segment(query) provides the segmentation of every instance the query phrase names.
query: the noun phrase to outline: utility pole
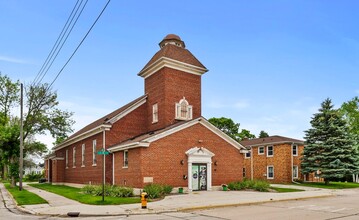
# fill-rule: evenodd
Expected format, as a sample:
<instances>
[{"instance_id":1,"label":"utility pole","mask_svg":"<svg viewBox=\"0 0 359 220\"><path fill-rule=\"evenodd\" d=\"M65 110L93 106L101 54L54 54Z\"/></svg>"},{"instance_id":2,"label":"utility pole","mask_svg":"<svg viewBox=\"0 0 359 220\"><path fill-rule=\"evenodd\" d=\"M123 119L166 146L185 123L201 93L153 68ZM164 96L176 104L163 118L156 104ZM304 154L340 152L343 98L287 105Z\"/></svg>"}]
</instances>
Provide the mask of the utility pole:
<instances>
[{"instance_id":1,"label":"utility pole","mask_svg":"<svg viewBox=\"0 0 359 220\"><path fill-rule=\"evenodd\" d=\"M21 82L20 87L20 93L21 91L20 98L20 160L19 175L20 173L19 180L19 188L20 192L22 190L22 186L23 170L23 85Z\"/></svg>"}]
</instances>

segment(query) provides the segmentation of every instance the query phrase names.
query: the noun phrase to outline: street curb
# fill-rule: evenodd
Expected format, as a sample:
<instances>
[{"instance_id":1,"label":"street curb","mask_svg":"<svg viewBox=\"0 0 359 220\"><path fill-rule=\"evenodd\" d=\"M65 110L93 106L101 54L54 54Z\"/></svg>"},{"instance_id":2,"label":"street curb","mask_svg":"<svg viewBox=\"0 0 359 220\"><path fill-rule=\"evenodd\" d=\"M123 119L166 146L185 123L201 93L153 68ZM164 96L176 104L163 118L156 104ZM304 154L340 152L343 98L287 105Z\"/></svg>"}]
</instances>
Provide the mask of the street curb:
<instances>
[{"instance_id":1,"label":"street curb","mask_svg":"<svg viewBox=\"0 0 359 220\"><path fill-rule=\"evenodd\" d=\"M302 200L316 198L324 198L328 197L337 196L332 194L333 195L329 195L311 196L298 198L282 199L275 199L277 200L271 199L267 201L246 202L240 203L235 203L219 205L218 205L198 206L189 208L183 208L177 209L178 212L182 211L189 212L187 211L192 211L204 209L225 208L226 207L240 206L251 205L267 203L274 202L292 201L295 200Z\"/></svg>"},{"instance_id":2,"label":"street curb","mask_svg":"<svg viewBox=\"0 0 359 220\"><path fill-rule=\"evenodd\" d=\"M16 209L21 212L33 215L37 215L39 214L35 212L27 209L18 205L15 199L12 194L8 191L6 187L5 188L5 185L3 189L7 192L6 193L12 200ZM6 203L5 199L4 201L6 205L7 208L9 204L6 204ZM4 192L1 193L4 194Z\"/></svg>"}]
</instances>

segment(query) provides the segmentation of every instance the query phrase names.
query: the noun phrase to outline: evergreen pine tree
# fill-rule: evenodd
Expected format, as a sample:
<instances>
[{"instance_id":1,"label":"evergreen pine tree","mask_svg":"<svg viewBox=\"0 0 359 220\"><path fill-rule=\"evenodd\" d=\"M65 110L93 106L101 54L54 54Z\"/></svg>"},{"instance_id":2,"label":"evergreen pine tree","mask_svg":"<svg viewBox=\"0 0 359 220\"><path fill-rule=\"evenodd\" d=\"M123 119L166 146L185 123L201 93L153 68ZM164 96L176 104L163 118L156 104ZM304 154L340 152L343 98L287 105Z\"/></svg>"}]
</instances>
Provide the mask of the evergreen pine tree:
<instances>
[{"instance_id":1,"label":"evergreen pine tree","mask_svg":"<svg viewBox=\"0 0 359 220\"><path fill-rule=\"evenodd\" d=\"M348 128L339 111L334 109L330 99L328 98L322 103L318 113L315 113L311 121L311 128L305 132L306 147L305 145L301 166L303 175L304 174L320 171L320 175L324 180L327 185L331 179L342 178L357 172L359 164L358 157L358 152L353 139L348 132Z\"/></svg>"}]
</instances>

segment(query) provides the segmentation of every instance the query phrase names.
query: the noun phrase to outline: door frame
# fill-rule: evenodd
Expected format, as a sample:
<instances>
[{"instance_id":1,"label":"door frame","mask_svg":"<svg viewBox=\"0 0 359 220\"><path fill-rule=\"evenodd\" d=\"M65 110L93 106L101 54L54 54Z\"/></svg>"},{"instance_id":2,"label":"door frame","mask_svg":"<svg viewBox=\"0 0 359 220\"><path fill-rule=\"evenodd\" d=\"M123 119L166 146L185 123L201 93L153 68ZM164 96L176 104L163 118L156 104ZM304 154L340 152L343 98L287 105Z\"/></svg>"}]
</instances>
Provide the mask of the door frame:
<instances>
[{"instance_id":1,"label":"door frame","mask_svg":"<svg viewBox=\"0 0 359 220\"><path fill-rule=\"evenodd\" d=\"M212 158L215 154L205 148L201 147L194 147L190 149L186 152L186 153L188 157L188 178L188 189L189 191L193 191L192 186L192 175L191 177L192 171L192 165L195 164L199 164L206 165L207 167L207 191L213 190L212 189Z\"/></svg>"}]
</instances>

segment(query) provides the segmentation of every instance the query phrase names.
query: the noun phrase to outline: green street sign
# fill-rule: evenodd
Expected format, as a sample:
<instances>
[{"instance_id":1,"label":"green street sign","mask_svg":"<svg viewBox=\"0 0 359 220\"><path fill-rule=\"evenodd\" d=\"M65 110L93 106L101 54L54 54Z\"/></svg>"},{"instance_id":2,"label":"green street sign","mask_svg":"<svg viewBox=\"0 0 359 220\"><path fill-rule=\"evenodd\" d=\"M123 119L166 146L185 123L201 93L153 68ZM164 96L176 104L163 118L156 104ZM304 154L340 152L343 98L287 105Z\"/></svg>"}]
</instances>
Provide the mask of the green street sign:
<instances>
[{"instance_id":1,"label":"green street sign","mask_svg":"<svg viewBox=\"0 0 359 220\"><path fill-rule=\"evenodd\" d=\"M109 152L105 150L105 152L103 149L99 151L96 153L99 155L109 155Z\"/></svg>"}]
</instances>

